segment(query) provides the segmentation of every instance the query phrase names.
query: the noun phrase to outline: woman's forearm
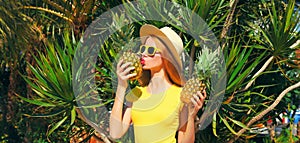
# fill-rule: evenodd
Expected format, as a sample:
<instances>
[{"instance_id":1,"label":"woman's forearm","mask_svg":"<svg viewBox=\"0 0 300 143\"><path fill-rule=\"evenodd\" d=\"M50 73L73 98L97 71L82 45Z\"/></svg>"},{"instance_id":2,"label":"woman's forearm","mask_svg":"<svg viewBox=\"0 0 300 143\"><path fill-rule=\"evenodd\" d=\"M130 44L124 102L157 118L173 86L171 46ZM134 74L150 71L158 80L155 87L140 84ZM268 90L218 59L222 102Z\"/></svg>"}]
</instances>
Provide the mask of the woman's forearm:
<instances>
[{"instance_id":1,"label":"woman's forearm","mask_svg":"<svg viewBox=\"0 0 300 143\"><path fill-rule=\"evenodd\" d=\"M195 126L194 119L193 117L189 117L187 122L186 129L186 130L181 141L181 143L194 143L195 139Z\"/></svg>"},{"instance_id":2,"label":"woman's forearm","mask_svg":"<svg viewBox=\"0 0 300 143\"><path fill-rule=\"evenodd\" d=\"M124 97L126 90L127 89L121 86L118 86L116 93L116 95L113 107L111 112L110 119L110 134L112 138L119 138L124 134L123 123L123 115L122 113L123 109Z\"/></svg>"}]
</instances>

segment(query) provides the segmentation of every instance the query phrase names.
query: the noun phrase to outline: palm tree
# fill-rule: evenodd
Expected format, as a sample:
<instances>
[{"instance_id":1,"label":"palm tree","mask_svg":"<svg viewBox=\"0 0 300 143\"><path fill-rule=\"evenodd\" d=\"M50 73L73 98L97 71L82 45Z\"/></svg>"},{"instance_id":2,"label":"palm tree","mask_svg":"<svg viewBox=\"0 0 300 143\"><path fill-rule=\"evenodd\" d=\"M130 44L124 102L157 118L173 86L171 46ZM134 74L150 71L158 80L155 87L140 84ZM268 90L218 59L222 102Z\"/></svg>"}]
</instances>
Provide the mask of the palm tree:
<instances>
[{"instance_id":1,"label":"palm tree","mask_svg":"<svg viewBox=\"0 0 300 143\"><path fill-rule=\"evenodd\" d=\"M267 51L266 57L269 57L267 61L263 65L253 76L250 82L245 86L244 90L248 90L254 82L256 78L260 75L270 66L277 66L281 72L286 78L286 70L282 67L292 60L289 56L294 52L296 47L299 47L299 42L295 48L291 48L299 39L299 31L297 31L299 26L300 17L299 13L294 11L295 5L295 1L288 1L288 3L284 4L284 8L281 13L281 11L276 11L276 6L274 1L272 0L269 7L266 5L269 3L264 2L262 3L268 11L267 19L262 19L262 23L260 25L250 24L253 29L258 29L258 32L262 35L254 37L259 43L259 48L263 49ZM272 104L270 104L268 108L258 114L249 121L248 120L247 127L248 127L261 118L276 107L283 97L289 92L296 88L300 87L300 83L296 81L292 81L293 85L292 85L281 92L276 98ZM237 133L235 138L230 141L232 142L239 137L247 129L243 128Z\"/></svg>"},{"instance_id":2,"label":"palm tree","mask_svg":"<svg viewBox=\"0 0 300 143\"><path fill-rule=\"evenodd\" d=\"M294 0L284 3L277 1L264 1L250 0L246 1L204 0L197 1L185 0L174 1L190 9L204 20L219 40L225 60L227 82L224 99L219 112L213 112L212 124L205 129L197 132L197 142L224 142L245 141L256 136L249 131L255 124L264 123L268 119L267 115L274 119L277 114L274 110L279 112L287 108L288 100L282 101L286 94L299 86L298 78L290 79L287 71L295 68L290 64L293 60L291 54L299 47L299 43L294 48L290 48L299 38L299 13L294 12L295 4ZM47 113L43 116L56 116L55 121L48 133L53 133L63 124L66 129L76 126L77 121L84 121L102 135L102 139L108 142L107 131L100 126L106 127L107 121L98 120L102 117L98 113L105 107L109 109L114 92L111 88L114 83L114 61L123 45L138 36L134 31L144 23L150 23L160 27L167 24L179 32L183 39L190 57L190 68L201 48L200 42L209 42L209 35L203 35L201 29L193 33L196 38L186 33L184 28L189 28L195 26L190 24L192 19L188 12L181 11L177 6L168 6L166 1L153 1L139 0L139 5L131 5L135 2L123 1L125 11L129 11L130 15L112 14L114 20L108 25L94 25L93 35L111 30L118 30L115 34L111 35L107 41L99 41L104 43L100 46L98 41L87 46L99 48L99 53L96 64L81 65L75 68L92 69L96 66L96 70L90 70L97 80L95 88L85 92L95 96L87 99L101 104L88 105L86 109L79 105L76 99L85 99L89 94L80 94L77 98L72 91L72 83L69 78L80 75L81 70L74 74L70 73L71 63L73 59L75 49L79 47L84 48L87 43L82 42L80 46L76 47L77 40L71 40L72 36L65 34L63 40L54 39L54 42L47 42L45 52L40 51L35 59L37 64L28 65L33 75L26 79L38 96L28 99L20 96L23 100L36 105L45 107ZM95 14L93 7L99 7L94 0L85 3L89 10L85 11L84 6L80 7L77 1L73 3L44 1L50 7L32 6L26 6L22 9L32 9L43 12L53 19L61 18L64 22L77 25L76 38L86 27L91 17L83 15L79 11L86 13ZM147 20L153 15L157 16L164 21ZM86 87L86 82L79 85L77 89L82 90ZM100 40L97 36L91 36L89 40ZM134 19L140 19L137 23L127 24ZM94 76L87 78L87 82L94 79ZM63 33L70 33L69 28ZM86 56L83 56L81 60L86 60ZM106 3L113 5L118 2ZM84 55L85 51L76 56ZM91 34L86 32L85 36ZM281 106L276 108L277 104ZM73 78L78 80L81 78Z\"/></svg>"},{"instance_id":3,"label":"palm tree","mask_svg":"<svg viewBox=\"0 0 300 143\"><path fill-rule=\"evenodd\" d=\"M30 45L34 38L35 34L34 30L30 23L30 19L18 8L23 5L21 2L13 1L9 1L1 0L0 3L0 40L0 57L1 68L0 73L3 78L1 81L0 88L2 92L1 101L1 114L2 125L4 125L3 130L0 134L6 134L9 136L4 140L15 141L20 141L20 138L18 138L15 127L18 120L18 118L14 118L18 111L18 105L15 96L15 92L20 92L24 89L21 85L25 84L21 79L18 71L24 67L24 62L22 62L27 50L30 47L24 47L24 45Z\"/></svg>"}]
</instances>

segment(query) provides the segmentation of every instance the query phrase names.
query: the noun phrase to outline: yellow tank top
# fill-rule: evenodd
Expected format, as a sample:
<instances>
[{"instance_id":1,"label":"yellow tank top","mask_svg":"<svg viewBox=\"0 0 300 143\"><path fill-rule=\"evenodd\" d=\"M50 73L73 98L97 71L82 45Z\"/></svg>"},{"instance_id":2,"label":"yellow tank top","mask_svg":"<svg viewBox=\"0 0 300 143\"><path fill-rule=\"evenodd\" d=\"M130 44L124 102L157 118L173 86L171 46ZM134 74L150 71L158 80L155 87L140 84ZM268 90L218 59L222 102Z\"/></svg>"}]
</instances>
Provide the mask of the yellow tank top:
<instances>
[{"instance_id":1,"label":"yellow tank top","mask_svg":"<svg viewBox=\"0 0 300 143\"><path fill-rule=\"evenodd\" d=\"M180 100L180 93L182 88L173 85L163 93L159 94L151 94L147 92L145 87L138 87L142 91L142 95L138 99L138 100L133 103L131 115L134 129L135 139L135 143L176 143L175 135L179 125L179 115L180 109L183 104Z\"/></svg>"}]
</instances>

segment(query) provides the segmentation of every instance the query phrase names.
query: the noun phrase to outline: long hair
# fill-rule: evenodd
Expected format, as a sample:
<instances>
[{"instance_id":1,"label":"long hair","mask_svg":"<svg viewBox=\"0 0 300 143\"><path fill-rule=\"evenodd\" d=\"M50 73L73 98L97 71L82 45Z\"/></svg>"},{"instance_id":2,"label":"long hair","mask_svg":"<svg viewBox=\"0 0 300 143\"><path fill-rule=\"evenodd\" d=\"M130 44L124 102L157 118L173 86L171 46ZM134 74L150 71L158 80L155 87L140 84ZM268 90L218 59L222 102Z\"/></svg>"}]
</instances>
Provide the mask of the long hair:
<instances>
[{"instance_id":1,"label":"long hair","mask_svg":"<svg viewBox=\"0 0 300 143\"><path fill-rule=\"evenodd\" d=\"M172 55L169 51L169 49L160 38L155 36L151 36L152 39L155 41L156 47L160 49L161 51L162 58L163 62L163 66L166 71L168 77L171 82L176 85L180 87L181 87L184 85L185 81L183 74L183 69L179 65L181 61L175 61L174 59L174 55ZM139 84L142 86L147 86L149 83L151 79L151 75L150 70L143 70L142 75L138 80ZM150 36L149 36L145 38L149 38ZM143 42L142 44L144 44Z\"/></svg>"}]
</instances>

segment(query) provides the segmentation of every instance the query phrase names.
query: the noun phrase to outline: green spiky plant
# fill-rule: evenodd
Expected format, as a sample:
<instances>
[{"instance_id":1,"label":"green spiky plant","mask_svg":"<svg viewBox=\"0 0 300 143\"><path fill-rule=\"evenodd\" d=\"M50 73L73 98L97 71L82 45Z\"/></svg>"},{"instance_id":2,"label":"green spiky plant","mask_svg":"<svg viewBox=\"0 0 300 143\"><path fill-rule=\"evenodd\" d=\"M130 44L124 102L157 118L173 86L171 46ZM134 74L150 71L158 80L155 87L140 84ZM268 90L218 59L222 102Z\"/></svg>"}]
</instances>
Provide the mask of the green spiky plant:
<instances>
[{"instance_id":1,"label":"green spiky plant","mask_svg":"<svg viewBox=\"0 0 300 143\"><path fill-rule=\"evenodd\" d=\"M49 129L47 132L47 137L52 137L52 133L58 134L66 131L69 136L65 141L70 140L74 136L81 136L83 132L88 133L87 137L94 133L92 127L87 127L82 123L86 122L86 124L91 123L83 117L76 102L77 98L84 99L84 95L79 97L74 97L72 82L72 62L75 50L77 46L77 42L73 36L68 33L66 30L62 39L62 43L55 39L52 41L50 40L45 43L45 51L38 51L36 56L33 53L35 64L28 63L29 71L32 72L32 76L23 75L24 79L31 88L35 92L36 96L28 97L24 97L17 94L22 100L37 106L43 108L43 112L31 113L25 113L26 117L36 118L34 117L42 118L52 118L53 122L49 125ZM97 99L93 99L99 101L90 103L89 106L83 107L79 107L83 110L92 110L105 105L108 102L102 102ZM97 93L98 92L94 89L88 92L93 92ZM100 118L101 116L94 115Z\"/></svg>"},{"instance_id":2,"label":"green spiky plant","mask_svg":"<svg viewBox=\"0 0 300 143\"><path fill-rule=\"evenodd\" d=\"M293 32L293 26L297 20L293 14L293 9L291 4L284 9L278 9L271 4L264 4L260 1L250 0L252 1L238 1L244 5L239 4L235 15L233 15L233 20L228 22L231 26L232 30L228 32L228 38L225 42L224 54L226 61L227 75L228 79L225 97L221 109L214 119L212 126L213 133L219 140L219 142L227 142L230 138L238 137L234 139L243 142L248 138L256 136L247 132L251 126L247 127L248 122L262 111L269 107L271 103L275 100L279 91L278 88L274 93L274 87L281 87L286 88L290 83L282 79L280 73L275 71L274 67L281 65L281 70L284 71L286 67L284 65L287 55L293 51L287 48L297 36L298 33ZM109 78L112 61L117 53L108 41L106 46L100 47L102 52L99 57L105 59L106 63L103 61L98 65L105 65L100 67L98 71L101 73L101 81ZM210 15L214 16L212 22L208 22L210 26L215 27L216 33L220 33L220 29L222 29L224 21L219 18L226 17L227 13L227 6L221 5L221 9L218 9L216 14L209 10ZM178 25L178 19L189 21L188 14L184 18L179 15L169 15L171 17L163 18L168 20L175 29L182 31ZM264 27L262 24L256 25L256 23L247 25L241 22L241 18L245 21L252 19L260 19L264 19ZM193 6L197 7L206 6L198 1L192 4L193 1L185 1L180 4L187 4L191 2L189 9L193 9ZM196 43L194 44L195 50L193 53L193 47L187 47L186 51L191 51L191 57L199 51ZM104 82L100 83L99 91L106 93L110 86L105 86ZM192 40L185 33L181 33L186 43ZM265 70L259 70L263 63L261 62L270 61L266 58L271 58L270 62L266 62ZM257 117L255 123L264 123L265 118ZM283 110L285 106L281 104L282 106L273 109L277 111ZM153 9L149 9L142 12L153 14ZM238 32L234 31L237 26L244 28ZM205 137L199 133L196 137L201 137L205 143ZM246 131L238 133L239 129L246 129ZM241 11L248 14L241 17ZM106 99L110 99L110 94L106 94ZM201 14L206 15L202 10L198 10ZM282 24L286 24L285 28L280 28ZM257 39L250 42L247 41L252 38ZM47 17L49 13L42 13ZM256 5L250 5L253 1ZM235 39L241 39L238 43ZM177 10L175 8L166 10ZM249 32L244 34L243 30ZM257 70L262 71L255 74ZM281 52L284 48L287 51ZM228 5L227 0L224 5ZM248 10L253 8L253 12ZM220 21L220 23L215 23L215 21ZM266 80L266 84L261 82ZM248 5L249 9L244 8ZM250 86L244 87L249 83ZM262 13L268 15L259 15ZM278 81L284 81L284 84ZM141 23L149 21L145 20ZM284 46L279 46L285 43ZM250 84L250 81L255 81ZM236 2L237 0L229 2ZM288 1L291 3L295 1ZM263 6L264 10L260 8ZM200 2L206 2L204 0ZM208 136L211 134L205 134ZM160 3L155 4L160 5ZM286 12L281 11L286 10ZM291 81L296 82L296 80Z\"/></svg>"},{"instance_id":3,"label":"green spiky plant","mask_svg":"<svg viewBox=\"0 0 300 143\"><path fill-rule=\"evenodd\" d=\"M43 107L46 107L47 109L46 113L38 115L27 115L33 117L48 117L59 116L61 117L59 121L53 123L48 133L50 135L63 124L67 123L71 125L74 123L76 116L76 105L74 102L74 97L71 84L72 80L70 67L72 63L72 58L76 41L70 41L70 38L68 34L65 34L64 41L64 45L60 46L58 43L52 42L47 43L46 46L45 53L39 51L37 56L33 56L37 64L36 65L32 65L28 62L29 70L33 73L33 77L28 77L24 75L24 78L31 87L36 94L34 98L30 99L20 96L19 97L23 100L32 104Z\"/></svg>"},{"instance_id":4,"label":"green spiky plant","mask_svg":"<svg viewBox=\"0 0 300 143\"><path fill-rule=\"evenodd\" d=\"M300 15L296 10L300 8L295 5L295 1L288 1L287 3L279 4L275 4L274 0L269 3L263 0L262 5L267 11L267 15L266 19L262 19L262 28L256 24L248 24L254 29L258 29L259 34L253 37L259 42L257 48L264 49L267 53L268 60L264 63L262 67L253 75L251 80L247 84L243 90L249 89L254 83L258 76L262 75L268 67L277 67L280 72L276 74L283 74L284 77L286 77L286 71L281 68L291 60L290 55L294 52L297 47L299 48L299 44L291 48L299 39L299 34L300 34L297 30L299 26ZM298 81L286 82L291 87L284 87L281 92L277 97L276 95L276 100L272 100L272 104L268 105L266 109L260 112L259 114L253 115L253 118L247 122L247 128L253 124L260 119L269 112L275 108L286 94L288 92L300 86ZM232 142L235 140L247 130L244 128L239 130L234 138L229 141ZM284 8L280 11L282 12L276 10L279 6L277 5L283 5Z\"/></svg>"}]
</instances>

